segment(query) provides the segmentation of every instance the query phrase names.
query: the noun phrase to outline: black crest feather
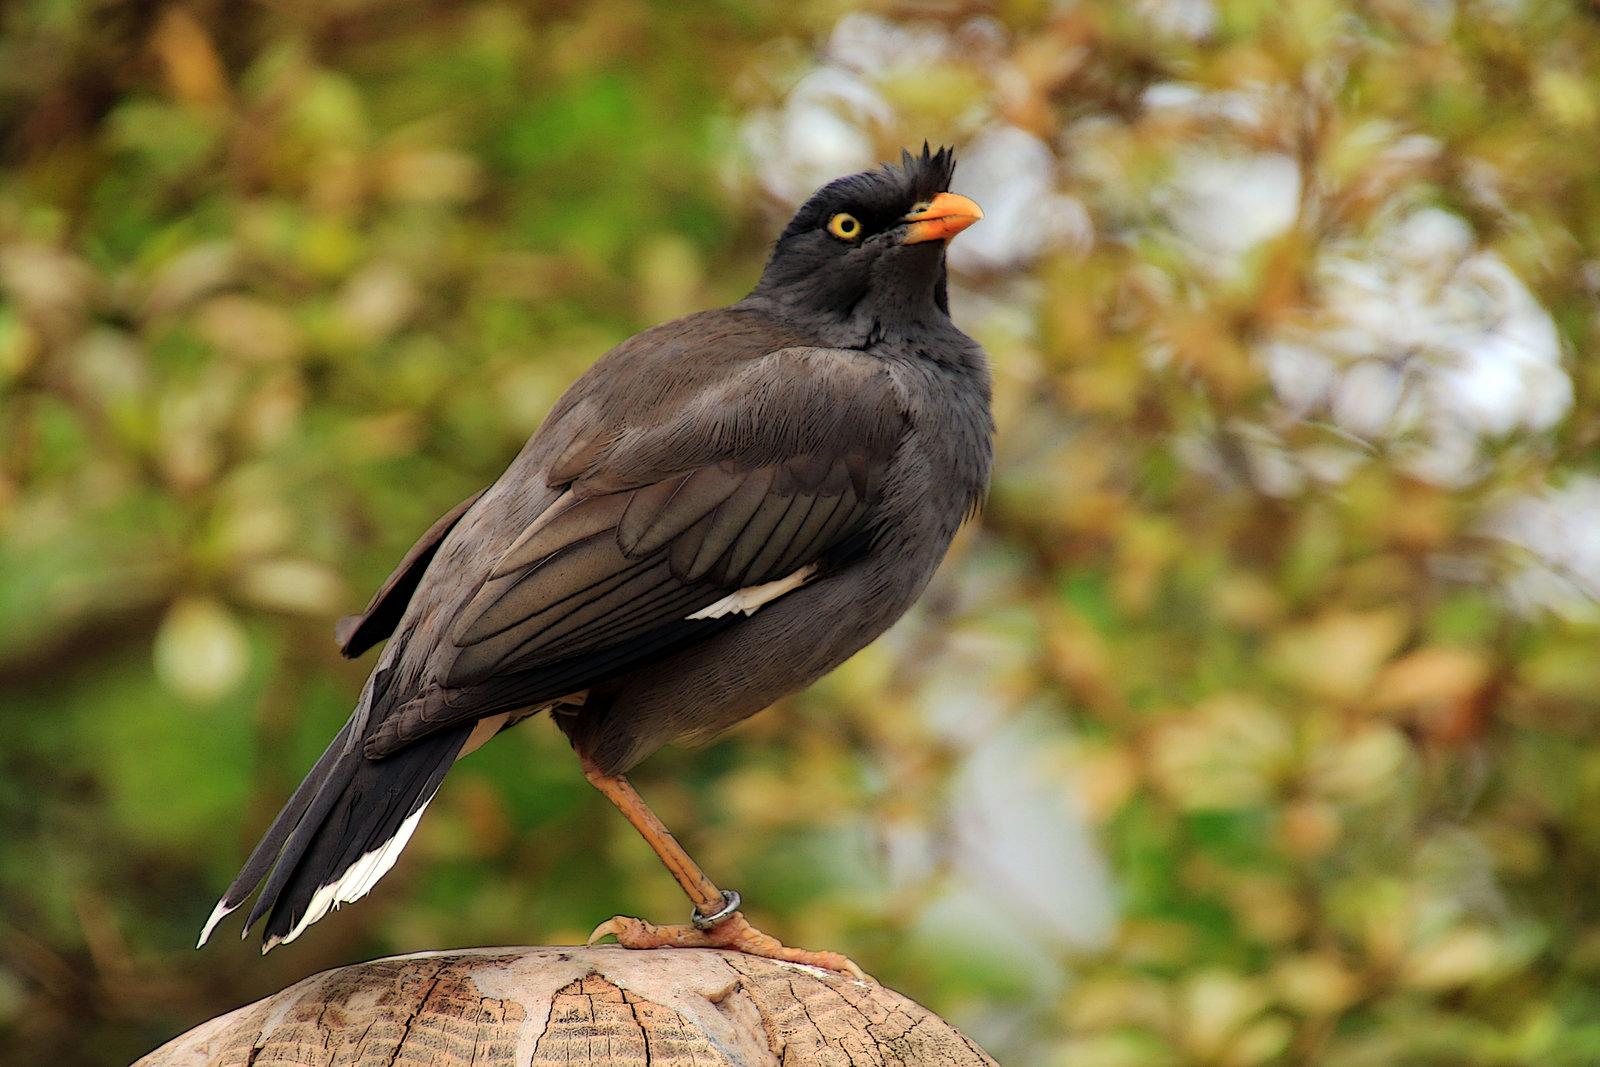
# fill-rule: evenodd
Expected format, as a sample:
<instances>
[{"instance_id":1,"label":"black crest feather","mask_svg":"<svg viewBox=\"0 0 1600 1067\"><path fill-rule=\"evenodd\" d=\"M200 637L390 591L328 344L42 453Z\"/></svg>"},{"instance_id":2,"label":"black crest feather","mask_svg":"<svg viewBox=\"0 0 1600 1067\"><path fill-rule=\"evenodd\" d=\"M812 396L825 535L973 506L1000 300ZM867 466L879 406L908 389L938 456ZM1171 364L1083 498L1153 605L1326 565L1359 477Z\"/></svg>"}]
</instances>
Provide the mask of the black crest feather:
<instances>
[{"instance_id":1,"label":"black crest feather","mask_svg":"<svg viewBox=\"0 0 1600 1067\"><path fill-rule=\"evenodd\" d=\"M912 205L949 189L956 163L954 150L946 145L935 153L925 141L920 156L903 150L900 164L886 163L876 169L840 178L823 187L802 206L778 240L816 227L823 217L839 210L848 210L860 216L870 230L886 225L906 213Z\"/></svg>"}]
</instances>

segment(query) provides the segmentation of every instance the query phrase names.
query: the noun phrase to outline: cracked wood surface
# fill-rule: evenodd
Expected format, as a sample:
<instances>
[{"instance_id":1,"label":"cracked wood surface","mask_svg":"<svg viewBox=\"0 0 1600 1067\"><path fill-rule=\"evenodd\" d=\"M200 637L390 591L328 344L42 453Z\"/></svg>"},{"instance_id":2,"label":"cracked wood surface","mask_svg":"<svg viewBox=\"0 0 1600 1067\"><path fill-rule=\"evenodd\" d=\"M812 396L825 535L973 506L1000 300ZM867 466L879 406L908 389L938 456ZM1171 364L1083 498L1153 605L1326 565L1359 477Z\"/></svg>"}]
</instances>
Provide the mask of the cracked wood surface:
<instances>
[{"instance_id":1,"label":"cracked wood surface","mask_svg":"<svg viewBox=\"0 0 1600 1067\"><path fill-rule=\"evenodd\" d=\"M892 990L830 972L730 952L704 949L639 951L603 947L474 949L394 957L328 971L203 1024L139 1060L133 1067L477 1067L609 1064L619 1067L996 1067L978 1046L940 1018Z\"/></svg>"}]
</instances>

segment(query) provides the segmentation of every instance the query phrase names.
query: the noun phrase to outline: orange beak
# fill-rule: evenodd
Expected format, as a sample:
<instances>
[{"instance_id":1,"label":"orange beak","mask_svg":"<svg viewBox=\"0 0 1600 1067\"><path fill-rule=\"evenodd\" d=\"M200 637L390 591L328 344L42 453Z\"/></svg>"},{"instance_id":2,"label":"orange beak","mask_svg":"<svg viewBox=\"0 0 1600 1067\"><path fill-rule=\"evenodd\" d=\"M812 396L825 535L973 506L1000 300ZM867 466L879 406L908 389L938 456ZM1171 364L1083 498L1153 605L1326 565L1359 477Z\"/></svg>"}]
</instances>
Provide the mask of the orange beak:
<instances>
[{"instance_id":1,"label":"orange beak","mask_svg":"<svg viewBox=\"0 0 1600 1067\"><path fill-rule=\"evenodd\" d=\"M909 214L899 221L910 223L902 243L906 244L949 239L983 217L982 209L969 198L950 192L944 192L937 195L925 209Z\"/></svg>"}]
</instances>

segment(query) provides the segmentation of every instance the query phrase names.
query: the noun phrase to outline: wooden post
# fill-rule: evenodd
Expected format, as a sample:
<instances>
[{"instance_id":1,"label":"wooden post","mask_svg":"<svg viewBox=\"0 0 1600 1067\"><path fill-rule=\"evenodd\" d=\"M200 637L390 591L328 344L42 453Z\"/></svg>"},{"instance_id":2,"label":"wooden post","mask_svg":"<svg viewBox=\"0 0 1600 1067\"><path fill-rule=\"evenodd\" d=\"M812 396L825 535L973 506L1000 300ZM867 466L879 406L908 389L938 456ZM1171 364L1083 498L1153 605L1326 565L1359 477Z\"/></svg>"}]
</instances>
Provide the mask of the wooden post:
<instances>
[{"instance_id":1,"label":"wooden post","mask_svg":"<svg viewBox=\"0 0 1600 1067\"><path fill-rule=\"evenodd\" d=\"M330 1067L334 1064L422 1067L602 1065L621 1067L922 1067L995 1067L993 1060L955 1028L896 992L831 972L725 951L702 949L635 950L599 946L471 949L393 957L323 972L258 1002L211 1020L140 1059L134 1067Z\"/></svg>"}]
</instances>

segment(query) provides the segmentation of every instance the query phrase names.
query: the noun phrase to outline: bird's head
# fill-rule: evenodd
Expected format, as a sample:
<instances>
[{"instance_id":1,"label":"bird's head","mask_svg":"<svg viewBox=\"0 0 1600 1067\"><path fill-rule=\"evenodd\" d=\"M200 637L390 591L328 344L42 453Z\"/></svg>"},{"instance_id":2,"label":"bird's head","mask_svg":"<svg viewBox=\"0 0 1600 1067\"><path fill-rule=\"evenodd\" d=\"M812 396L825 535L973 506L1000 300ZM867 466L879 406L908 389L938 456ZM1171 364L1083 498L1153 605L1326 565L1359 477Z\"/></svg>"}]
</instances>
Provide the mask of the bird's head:
<instances>
[{"instance_id":1,"label":"bird's head","mask_svg":"<svg viewBox=\"0 0 1600 1067\"><path fill-rule=\"evenodd\" d=\"M949 239L983 216L972 200L948 191L955 163L953 151L946 147L933 154L925 143L920 157L903 151L901 163L834 180L811 197L782 232L752 297L776 303L788 314L866 335L899 322L914 322L948 314L944 252Z\"/></svg>"}]
</instances>

